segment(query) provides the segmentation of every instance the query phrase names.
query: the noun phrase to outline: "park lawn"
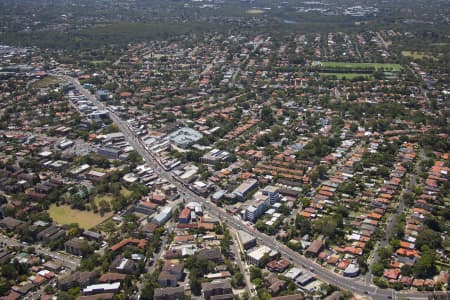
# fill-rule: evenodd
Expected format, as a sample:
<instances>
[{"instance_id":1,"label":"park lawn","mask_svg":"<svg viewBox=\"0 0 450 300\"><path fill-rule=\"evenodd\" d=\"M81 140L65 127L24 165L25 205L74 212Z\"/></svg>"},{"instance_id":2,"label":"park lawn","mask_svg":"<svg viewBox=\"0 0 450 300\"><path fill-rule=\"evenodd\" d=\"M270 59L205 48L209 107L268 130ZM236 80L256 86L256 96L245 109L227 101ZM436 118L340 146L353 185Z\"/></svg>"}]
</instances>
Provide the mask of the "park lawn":
<instances>
[{"instance_id":1,"label":"park lawn","mask_svg":"<svg viewBox=\"0 0 450 300\"><path fill-rule=\"evenodd\" d=\"M123 196L126 198L130 197L132 193L131 191L124 187L122 187L120 192L122 195Z\"/></svg>"},{"instance_id":2,"label":"park lawn","mask_svg":"<svg viewBox=\"0 0 450 300\"><path fill-rule=\"evenodd\" d=\"M347 79L351 80L352 79L361 77L368 78L372 78L372 76L371 74L359 73L320 73L318 74L322 77L327 77L336 76L337 79Z\"/></svg>"},{"instance_id":3,"label":"park lawn","mask_svg":"<svg viewBox=\"0 0 450 300\"><path fill-rule=\"evenodd\" d=\"M429 53L428 52L410 51L403 51L401 52L402 56L410 57L414 59L431 59L436 60L437 58Z\"/></svg>"},{"instance_id":4,"label":"park lawn","mask_svg":"<svg viewBox=\"0 0 450 300\"><path fill-rule=\"evenodd\" d=\"M91 211L84 211L73 209L68 205L63 205L57 206L53 203L49 208L48 212L51 218L57 223L61 224L65 224L78 223L81 228L85 229L89 229L96 226L112 216L113 212L105 213L103 217Z\"/></svg>"},{"instance_id":5,"label":"park lawn","mask_svg":"<svg viewBox=\"0 0 450 300\"><path fill-rule=\"evenodd\" d=\"M51 85L58 84L63 82L60 78L52 76L47 76L43 78L35 81L30 84L31 89L32 88L36 88L40 89L41 88L47 88L51 86Z\"/></svg>"},{"instance_id":6,"label":"park lawn","mask_svg":"<svg viewBox=\"0 0 450 300\"><path fill-rule=\"evenodd\" d=\"M333 69L331 68L342 69L359 69L374 68L377 70L390 70L398 72L402 69L401 65L397 64L385 63L361 63L339 62L321 62L321 66L324 68L328 68Z\"/></svg>"},{"instance_id":7,"label":"park lawn","mask_svg":"<svg viewBox=\"0 0 450 300\"><path fill-rule=\"evenodd\" d=\"M245 12L248 14L260 14L264 13L264 11L260 9L250 9Z\"/></svg>"},{"instance_id":8,"label":"park lawn","mask_svg":"<svg viewBox=\"0 0 450 300\"><path fill-rule=\"evenodd\" d=\"M102 195L96 195L94 199L96 205L99 206L100 201L104 200L108 203L111 204L111 203L114 198L115 197L111 194L104 194ZM126 198L130 197L132 193L131 191L124 187L122 187L120 191L120 194Z\"/></svg>"},{"instance_id":9,"label":"park lawn","mask_svg":"<svg viewBox=\"0 0 450 300\"><path fill-rule=\"evenodd\" d=\"M94 60L89 62L91 63L89 64L98 65L104 64L108 64L111 62L107 60Z\"/></svg>"},{"instance_id":10,"label":"park lawn","mask_svg":"<svg viewBox=\"0 0 450 300\"><path fill-rule=\"evenodd\" d=\"M100 201L104 200L108 203L110 204L111 202L114 198L112 195L98 195L96 196L95 196L94 200L96 205L98 206L100 202Z\"/></svg>"}]
</instances>

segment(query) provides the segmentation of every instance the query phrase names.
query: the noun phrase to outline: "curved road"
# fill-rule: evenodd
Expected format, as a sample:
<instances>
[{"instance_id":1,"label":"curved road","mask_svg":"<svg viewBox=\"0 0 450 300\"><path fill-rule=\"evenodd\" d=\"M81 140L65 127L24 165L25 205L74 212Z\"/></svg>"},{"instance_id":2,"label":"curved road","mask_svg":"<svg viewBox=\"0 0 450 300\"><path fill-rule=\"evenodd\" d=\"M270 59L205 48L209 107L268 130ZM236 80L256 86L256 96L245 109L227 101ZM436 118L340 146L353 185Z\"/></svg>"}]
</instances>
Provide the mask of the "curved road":
<instances>
[{"instance_id":1,"label":"curved road","mask_svg":"<svg viewBox=\"0 0 450 300\"><path fill-rule=\"evenodd\" d=\"M341 276L327 269L277 241L272 237L258 231L248 226L242 221L230 215L204 198L199 196L176 180L173 180L171 173L163 169L159 161L155 158L151 152L147 150L140 139L131 131L126 122L122 120L114 113L107 109L106 105L98 100L87 90L82 87L76 79L68 76L62 76L67 80L73 83L81 93L94 103L97 107L109 111L110 117L124 135L129 143L160 176L175 184L179 191L186 196L187 194L192 200L203 204L207 211L212 215L227 223L231 227L245 231L250 234L257 237L258 242L278 251L289 259L295 264L313 272L317 278L328 283L357 294L370 296L374 299L427 299L432 293L409 291L397 291L390 289L382 289L356 279L352 279Z\"/></svg>"}]
</instances>

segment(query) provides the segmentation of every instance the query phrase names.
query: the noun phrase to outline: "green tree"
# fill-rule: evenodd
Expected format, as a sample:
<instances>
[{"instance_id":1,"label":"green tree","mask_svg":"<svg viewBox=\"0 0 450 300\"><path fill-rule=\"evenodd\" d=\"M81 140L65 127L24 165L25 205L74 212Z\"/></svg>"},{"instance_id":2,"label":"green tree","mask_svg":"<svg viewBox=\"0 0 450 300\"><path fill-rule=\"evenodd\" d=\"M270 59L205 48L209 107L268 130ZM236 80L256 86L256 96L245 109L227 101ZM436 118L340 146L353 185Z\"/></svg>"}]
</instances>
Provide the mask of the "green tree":
<instances>
[{"instance_id":1,"label":"green tree","mask_svg":"<svg viewBox=\"0 0 450 300\"><path fill-rule=\"evenodd\" d=\"M413 271L412 266L408 265L407 266L406 264L401 267L401 274L404 276L411 276Z\"/></svg>"},{"instance_id":2,"label":"green tree","mask_svg":"<svg viewBox=\"0 0 450 300\"><path fill-rule=\"evenodd\" d=\"M8 281L4 279L1 279L0 282L0 295L6 295L8 291L9 291L11 286L10 285Z\"/></svg>"},{"instance_id":3,"label":"green tree","mask_svg":"<svg viewBox=\"0 0 450 300\"><path fill-rule=\"evenodd\" d=\"M134 164L141 164L143 161L142 157L140 155L137 151L133 150L128 155L128 161L129 161Z\"/></svg>"},{"instance_id":4,"label":"green tree","mask_svg":"<svg viewBox=\"0 0 450 300\"><path fill-rule=\"evenodd\" d=\"M240 272L236 272L233 276L232 282L234 287L236 287L236 288L244 286L244 277L242 273Z\"/></svg>"},{"instance_id":5,"label":"green tree","mask_svg":"<svg viewBox=\"0 0 450 300\"><path fill-rule=\"evenodd\" d=\"M435 257L435 251L426 245L422 247L421 252L421 256L413 267L413 272L416 277L423 278L429 278L436 274Z\"/></svg>"},{"instance_id":6,"label":"green tree","mask_svg":"<svg viewBox=\"0 0 450 300\"><path fill-rule=\"evenodd\" d=\"M372 274L376 275L374 276L379 276L383 275L384 267L384 265L380 263L374 263L371 268Z\"/></svg>"},{"instance_id":7,"label":"green tree","mask_svg":"<svg viewBox=\"0 0 450 300\"><path fill-rule=\"evenodd\" d=\"M262 278L262 272L260 268L253 266L251 266L250 269L250 278L252 281L257 278Z\"/></svg>"},{"instance_id":8,"label":"green tree","mask_svg":"<svg viewBox=\"0 0 450 300\"><path fill-rule=\"evenodd\" d=\"M328 237L333 237L331 236L335 235L338 224L336 219L331 216L326 216L320 219L319 219L314 222L314 229L324 235Z\"/></svg>"},{"instance_id":9,"label":"green tree","mask_svg":"<svg viewBox=\"0 0 450 300\"><path fill-rule=\"evenodd\" d=\"M440 248L442 244L442 240L441 235L437 232L431 229L427 228L426 228L422 230L421 230L418 235L416 241L416 247L420 250L423 246L427 246L436 249Z\"/></svg>"},{"instance_id":10,"label":"green tree","mask_svg":"<svg viewBox=\"0 0 450 300\"><path fill-rule=\"evenodd\" d=\"M274 121L273 113L271 108L268 106L264 106L261 110L261 120L269 125L272 125Z\"/></svg>"},{"instance_id":11,"label":"green tree","mask_svg":"<svg viewBox=\"0 0 450 300\"><path fill-rule=\"evenodd\" d=\"M60 300L75 300L76 298L75 296L70 294L70 293L64 291L60 291L57 296L57 299Z\"/></svg>"}]
</instances>

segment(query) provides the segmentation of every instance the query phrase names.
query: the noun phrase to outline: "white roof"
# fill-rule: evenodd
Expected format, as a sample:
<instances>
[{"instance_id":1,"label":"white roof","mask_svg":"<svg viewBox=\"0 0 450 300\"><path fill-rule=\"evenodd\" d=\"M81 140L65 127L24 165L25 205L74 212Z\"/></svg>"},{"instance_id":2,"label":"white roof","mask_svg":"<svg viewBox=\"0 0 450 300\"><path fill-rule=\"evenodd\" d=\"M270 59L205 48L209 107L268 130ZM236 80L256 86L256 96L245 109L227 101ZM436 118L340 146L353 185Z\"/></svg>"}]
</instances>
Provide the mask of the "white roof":
<instances>
[{"instance_id":1,"label":"white roof","mask_svg":"<svg viewBox=\"0 0 450 300\"><path fill-rule=\"evenodd\" d=\"M39 156L43 157L47 157L53 154L52 153L51 151L43 151L39 153Z\"/></svg>"},{"instance_id":2,"label":"white roof","mask_svg":"<svg viewBox=\"0 0 450 300\"><path fill-rule=\"evenodd\" d=\"M90 285L83 289L83 293L85 294L90 293L97 291L109 291L118 290L120 287L120 282L113 282L115 283L110 283L98 284Z\"/></svg>"},{"instance_id":3,"label":"white roof","mask_svg":"<svg viewBox=\"0 0 450 300\"><path fill-rule=\"evenodd\" d=\"M296 267L292 268L284 274L284 276L293 280L295 280L302 272L302 270L298 268L294 268Z\"/></svg>"},{"instance_id":4,"label":"white roof","mask_svg":"<svg viewBox=\"0 0 450 300\"><path fill-rule=\"evenodd\" d=\"M186 204L186 208L187 207L190 209L195 209L197 207L202 207L202 205L198 202L196 202L192 201L194 202L188 202L190 203Z\"/></svg>"},{"instance_id":5,"label":"white roof","mask_svg":"<svg viewBox=\"0 0 450 300\"><path fill-rule=\"evenodd\" d=\"M259 260L263 258L264 254L268 253L271 254L276 254L273 252L275 251L270 248L264 245L248 253L247 255L255 259L255 260Z\"/></svg>"}]
</instances>

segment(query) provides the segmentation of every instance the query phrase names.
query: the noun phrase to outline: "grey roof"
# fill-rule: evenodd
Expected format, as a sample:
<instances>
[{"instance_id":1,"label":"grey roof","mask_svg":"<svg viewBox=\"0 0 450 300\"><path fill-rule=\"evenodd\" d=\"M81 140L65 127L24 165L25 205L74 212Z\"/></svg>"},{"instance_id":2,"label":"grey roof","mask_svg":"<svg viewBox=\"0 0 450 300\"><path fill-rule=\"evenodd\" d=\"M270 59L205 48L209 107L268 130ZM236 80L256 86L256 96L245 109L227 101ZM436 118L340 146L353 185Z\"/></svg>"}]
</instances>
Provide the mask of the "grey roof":
<instances>
[{"instance_id":1,"label":"grey roof","mask_svg":"<svg viewBox=\"0 0 450 300\"><path fill-rule=\"evenodd\" d=\"M181 287L172 287L160 288L156 288L154 291L154 296L156 297L160 297L164 295L169 295L180 294L184 293L184 287L180 286Z\"/></svg>"},{"instance_id":2,"label":"grey roof","mask_svg":"<svg viewBox=\"0 0 450 300\"><path fill-rule=\"evenodd\" d=\"M231 281L228 279L226 280L222 280L209 283L207 282L202 283L202 290L205 292L217 289L221 289L223 290L230 289L230 290L232 289L231 285Z\"/></svg>"},{"instance_id":3,"label":"grey roof","mask_svg":"<svg viewBox=\"0 0 450 300\"><path fill-rule=\"evenodd\" d=\"M302 275L302 270L298 268L292 267L294 268L292 268L284 274L284 276L293 280L295 280L301 273Z\"/></svg>"},{"instance_id":4,"label":"grey roof","mask_svg":"<svg viewBox=\"0 0 450 300\"><path fill-rule=\"evenodd\" d=\"M210 248L201 249L198 253L198 257L210 260L223 260L220 248L216 247L217 248Z\"/></svg>"},{"instance_id":5,"label":"grey roof","mask_svg":"<svg viewBox=\"0 0 450 300\"><path fill-rule=\"evenodd\" d=\"M182 147L186 147L196 142L202 138L204 136L199 132L191 128L187 127L183 127L171 133L165 137L165 140L169 140Z\"/></svg>"},{"instance_id":6,"label":"grey roof","mask_svg":"<svg viewBox=\"0 0 450 300\"><path fill-rule=\"evenodd\" d=\"M239 238L242 244L247 244L245 243L251 242L256 239L256 237L244 231L240 230L238 230Z\"/></svg>"},{"instance_id":7,"label":"grey roof","mask_svg":"<svg viewBox=\"0 0 450 300\"><path fill-rule=\"evenodd\" d=\"M9 217L7 217L1 220L0 221L0 225L2 225L8 228L9 229L13 229L23 223L22 221Z\"/></svg>"},{"instance_id":8,"label":"grey roof","mask_svg":"<svg viewBox=\"0 0 450 300\"><path fill-rule=\"evenodd\" d=\"M100 233L92 231L87 230L83 232L83 234L84 236L96 239L101 239L102 237L102 235Z\"/></svg>"}]
</instances>

